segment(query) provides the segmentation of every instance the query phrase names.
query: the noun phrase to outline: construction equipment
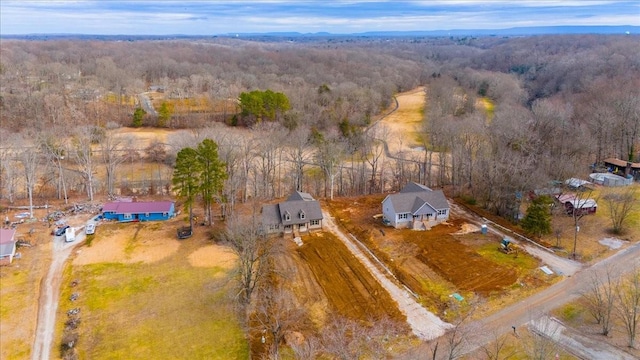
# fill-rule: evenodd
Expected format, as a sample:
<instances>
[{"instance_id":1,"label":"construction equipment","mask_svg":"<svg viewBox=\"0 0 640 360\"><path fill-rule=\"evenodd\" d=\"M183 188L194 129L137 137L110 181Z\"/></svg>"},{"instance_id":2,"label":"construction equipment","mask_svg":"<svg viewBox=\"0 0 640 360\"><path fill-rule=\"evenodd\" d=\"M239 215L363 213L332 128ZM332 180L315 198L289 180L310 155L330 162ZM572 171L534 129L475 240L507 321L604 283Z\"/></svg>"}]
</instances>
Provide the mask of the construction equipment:
<instances>
[{"instance_id":1,"label":"construction equipment","mask_svg":"<svg viewBox=\"0 0 640 360\"><path fill-rule=\"evenodd\" d=\"M506 254L510 254L515 252L515 253L517 257L518 250L519 248L517 244L513 243L510 239L506 238L503 238L502 242L501 240L501 244L500 251L501 251Z\"/></svg>"}]
</instances>

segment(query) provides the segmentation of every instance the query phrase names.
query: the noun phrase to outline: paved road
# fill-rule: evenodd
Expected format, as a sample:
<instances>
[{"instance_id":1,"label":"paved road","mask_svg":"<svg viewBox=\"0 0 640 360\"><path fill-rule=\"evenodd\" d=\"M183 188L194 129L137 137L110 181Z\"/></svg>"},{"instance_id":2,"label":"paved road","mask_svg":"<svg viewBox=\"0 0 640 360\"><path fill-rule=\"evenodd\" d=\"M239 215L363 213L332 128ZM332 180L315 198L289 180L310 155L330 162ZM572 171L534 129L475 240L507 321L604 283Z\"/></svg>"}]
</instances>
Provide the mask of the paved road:
<instances>
[{"instance_id":1,"label":"paved road","mask_svg":"<svg viewBox=\"0 0 640 360\"><path fill-rule=\"evenodd\" d=\"M359 247L337 226L328 212L323 211L323 227L336 235L361 262L389 293L393 299L397 302L401 311L407 317L407 321L415 335L423 340L428 340L436 338L444 334L445 330L452 326L443 321L416 302L412 295L406 290L400 287L387 276L377 267L373 264L369 257L365 255Z\"/></svg>"},{"instance_id":2,"label":"paved road","mask_svg":"<svg viewBox=\"0 0 640 360\"><path fill-rule=\"evenodd\" d=\"M467 351L472 351L496 339L496 335L500 335L511 331L513 326L519 327L539 318L550 311L579 298L582 292L588 289L591 283L592 271L604 271L607 266L615 266L618 276L629 273L636 267L640 266L640 243L636 244L618 252L614 255L597 263L588 269L589 271L583 270L526 299L505 308L479 321L474 325L486 330L479 334L471 341ZM597 360L598 357L591 357Z\"/></svg>"}]
</instances>

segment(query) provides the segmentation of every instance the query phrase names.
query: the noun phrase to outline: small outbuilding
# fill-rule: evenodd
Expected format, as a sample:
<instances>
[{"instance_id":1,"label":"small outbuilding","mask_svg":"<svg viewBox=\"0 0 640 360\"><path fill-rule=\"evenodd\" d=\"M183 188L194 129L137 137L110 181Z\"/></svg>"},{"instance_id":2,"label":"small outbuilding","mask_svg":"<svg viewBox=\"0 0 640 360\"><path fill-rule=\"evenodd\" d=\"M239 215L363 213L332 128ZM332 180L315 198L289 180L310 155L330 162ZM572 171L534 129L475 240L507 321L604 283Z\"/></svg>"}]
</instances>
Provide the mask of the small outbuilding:
<instances>
[{"instance_id":1,"label":"small outbuilding","mask_svg":"<svg viewBox=\"0 0 640 360\"><path fill-rule=\"evenodd\" d=\"M16 253L15 229L2 228L0 231L0 264L11 264Z\"/></svg>"},{"instance_id":2,"label":"small outbuilding","mask_svg":"<svg viewBox=\"0 0 640 360\"><path fill-rule=\"evenodd\" d=\"M134 201L132 202L120 201L105 203L102 209L103 218L110 220L115 220L121 222L154 221L158 221L167 220L175 216L175 210L174 203L170 201L138 202Z\"/></svg>"},{"instance_id":3,"label":"small outbuilding","mask_svg":"<svg viewBox=\"0 0 640 360\"><path fill-rule=\"evenodd\" d=\"M450 206L442 190L433 190L423 185L414 182L410 182L398 193L388 195L382 202L383 222L397 228L404 228L409 227L415 229L426 229L445 221L449 218Z\"/></svg>"},{"instance_id":4,"label":"small outbuilding","mask_svg":"<svg viewBox=\"0 0 640 360\"><path fill-rule=\"evenodd\" d=\"M576 215L592 214L596 213L597 209L597 204L596 200L588 198L578 198L572 194L564 194L556 197L556 199L563 205L566 212L569 215L578 214Z\"/></svg>"}]
</instances>

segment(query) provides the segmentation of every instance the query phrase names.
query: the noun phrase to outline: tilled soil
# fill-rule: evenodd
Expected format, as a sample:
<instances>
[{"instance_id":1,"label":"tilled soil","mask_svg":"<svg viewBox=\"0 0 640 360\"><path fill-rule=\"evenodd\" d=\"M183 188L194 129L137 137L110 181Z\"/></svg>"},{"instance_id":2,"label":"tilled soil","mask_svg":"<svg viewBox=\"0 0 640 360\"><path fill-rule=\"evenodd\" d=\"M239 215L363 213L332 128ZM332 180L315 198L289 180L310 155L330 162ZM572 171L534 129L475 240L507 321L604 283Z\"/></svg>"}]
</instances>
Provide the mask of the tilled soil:
<instances>
[{"instance_id":1,"label":"tilled soil","mask_svg":"<svg viewBox=\"0 0 640 360\"><path fill-rule=\"evenodd\" d=\"M494 237L475 234L456 234L466 227L466 221L452 217L448 222L434 227L427 231L416 231L408 229L395 229L383 225L380 219L374 216L381 211L380 204L386 195L375 195L353 198L341 198L331 202L330 207L342 224L351 232L372 246L377 248L377 252L391 261L398 276L407 286L422 296L435 307L439 307L423 285L425 281L436 283L453 291L470 291L483 295L506 289L517 281L518 276L515 270L484 258L477 252L477 248L495 241L497 250L498 242Z\"/></svg>"},{"instance_id":2,"label":"tilled soil","mask_svg":"<svg viewBox=\"0 0 640 360\"><path fill-rule=\"evenodd\" d=\"M340 241L331 234L325 232L304 238L305 244L299 248L298 252L308 265L327 298L330 306L343 316L354 319L369 320L384 317L390 317L404 322L404 317L398 309L397 305L371 274Z\"/></svg>"}]
</instances>

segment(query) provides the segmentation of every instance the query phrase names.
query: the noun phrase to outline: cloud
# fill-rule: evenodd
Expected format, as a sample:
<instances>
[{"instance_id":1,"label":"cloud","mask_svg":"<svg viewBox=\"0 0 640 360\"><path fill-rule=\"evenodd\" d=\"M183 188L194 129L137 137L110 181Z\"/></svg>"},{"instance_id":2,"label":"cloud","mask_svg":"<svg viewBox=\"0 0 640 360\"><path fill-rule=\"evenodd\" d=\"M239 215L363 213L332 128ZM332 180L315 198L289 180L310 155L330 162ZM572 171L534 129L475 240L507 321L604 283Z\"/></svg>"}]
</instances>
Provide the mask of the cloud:
<instances>
[{"instance_id":1,"label":"cloud","mask_svg":"<svg viewBox=\"0 0 640 360\"><path fill-rule=\"evenodd\" d=\"M326 31L337 33L360 32L372 30L418 30L492 28L505 28L521 26L554 25L640 25L640 1L559 1L555 0L543 1L524 0L516 1L439 0L423 1L261 1L125 1L116 0L102 1L65 1L1 0L0 5L0 32L4 34L53 33L121 34L125 32L132 34L209 34L243 32L291 31L308 32Z\"/></svg>"}]
</instances>

